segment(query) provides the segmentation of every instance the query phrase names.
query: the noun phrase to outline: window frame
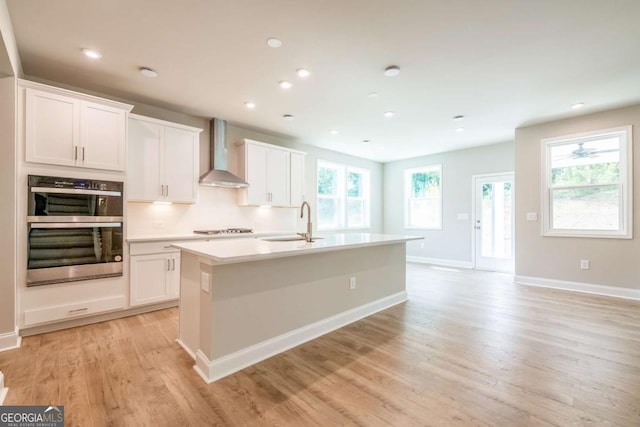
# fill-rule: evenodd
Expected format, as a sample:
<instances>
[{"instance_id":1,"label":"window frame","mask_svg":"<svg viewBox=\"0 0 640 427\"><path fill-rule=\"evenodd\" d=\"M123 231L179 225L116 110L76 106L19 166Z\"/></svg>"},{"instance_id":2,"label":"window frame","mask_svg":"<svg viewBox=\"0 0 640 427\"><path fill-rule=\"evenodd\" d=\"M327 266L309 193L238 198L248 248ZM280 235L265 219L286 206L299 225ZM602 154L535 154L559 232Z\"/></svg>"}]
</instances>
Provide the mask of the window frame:
<instances>
[{"instance_id":1,"label":"window frame","mask_svg":"<svg viewBox=\"0 0 640 427\"><path fill-rule=\"evenodd\" d=\"M371 194L370 183L371 179L369 170L362 168L354 167L346 165L345 172L345 197L343 206L344 214L344 221L345 229L369 229L371 224L370 215ZM350 226L349 223L349 217L348 213L350 200L355 200L362 201L363 207L363 213L364 225ZM362 197L350 197L348 193L348 177L349 173L356 173L362 175Z\"/></svg>"},{"instance_id":2,"label":"window frame","mask_svg":"<svg viewBox=\"0 0 640 427\"><path fill-rule=\"evenodd\" d=\"M632 232L633 224L633 160L632 125L566 135L557 137L545 138L541 140L541 173L542 179L541 188L542 214L543 212L542 236L547 237L611 238L618 239L630 239L634 236ZM552 186L551 148L558 145L574 144L580 141L585 142L608 137L618 137L620 149L620 183L597 184L560 185ZM566 229L552 228L553 208L551 197L554 189L565 189L588 188L620 185L619 230Z\"/></svg>"},{"instance_id":3,"label":"window frame","mask_svg":"<svg viewBox=\"0 0 640 427\"><path fill-rule=\"evenodd\" d=\"M404 229L409 230L433 230L438 231L443 229L443 170L441 162L440 164L435 164L411 168L405 169L403 178L404 192ZM411 182L410 178L414 173L425 172L431 172L435 170L439 171L440 181L440 194L438 204L439 225L435 227L422 227L409 224L411 207L411 200L416 198L411 198Z\"/></svg>"},{"instance_id":4,"label":"window frame","mask_svg":"<svg viewBox=\"0 0 640 427\"><path fill-rule=\"evenodd\" d=\"M317 204L316 208L317 228L320 231L360 230L371 229L371 172L369 169L352 166L345 164L318 159L316 167L316 190ZM349 199L355 199L348 196L348 173L351 171L364 175L365 181L363 185L363 197L358 199L362 199L364 203L364 215L365 225L349 226L348 215L348 205ZM337 187L338 195L334 197L323 196L318 193L318 174L321 167L336 169L338 170L338 183ZM339 210L338 215L339 222L337 226L323 226L320 221L320 217L319 213L320 205L319 200L323 198L337 200L337 205Z\"/></svg>"}]
</instances>

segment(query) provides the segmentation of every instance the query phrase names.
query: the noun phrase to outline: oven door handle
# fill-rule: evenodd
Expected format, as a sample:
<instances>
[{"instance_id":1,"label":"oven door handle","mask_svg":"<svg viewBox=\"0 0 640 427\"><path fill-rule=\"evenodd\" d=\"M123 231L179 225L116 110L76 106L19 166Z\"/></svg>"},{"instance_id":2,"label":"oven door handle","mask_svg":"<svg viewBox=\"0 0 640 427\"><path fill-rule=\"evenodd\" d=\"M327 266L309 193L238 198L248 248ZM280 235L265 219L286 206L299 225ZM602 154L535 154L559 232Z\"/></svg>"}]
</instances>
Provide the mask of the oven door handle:
<instances>
[{"instance_id":1,"label":"oven door handle","mask_svg":"<svg viewBox=\"0 0 640 427\"><path fill-rule=\"evenodd\" d=\"M68 188L37 187L31 187L30 189L32 193L46 193L69 194L99 195L108 196L115 196L119 197L123 194L119 191L93 190L84 189Z\"/></svg>"},{"instance_id":2,"label":"oven door handle","mask_svg":"<svg viewBox=\"0 0 640 427\"><path fill-rule=\"evenodd\" d=\"M31 228L46 229L76 228L113 228L122 227L122 222L92 222L90 223L34 223L30 224Z\"/></svg>"}]
</instances>

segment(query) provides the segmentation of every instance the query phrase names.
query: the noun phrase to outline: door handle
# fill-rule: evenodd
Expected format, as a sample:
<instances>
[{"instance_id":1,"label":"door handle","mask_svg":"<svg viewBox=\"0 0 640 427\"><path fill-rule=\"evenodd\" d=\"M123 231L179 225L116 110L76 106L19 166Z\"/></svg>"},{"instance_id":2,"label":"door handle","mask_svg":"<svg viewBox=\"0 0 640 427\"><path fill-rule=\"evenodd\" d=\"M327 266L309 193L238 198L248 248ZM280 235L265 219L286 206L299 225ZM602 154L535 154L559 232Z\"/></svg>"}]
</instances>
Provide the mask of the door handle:
<instances>
[{"instance_id":1,"label":"door handle","mask_svg":"<svg viewBox=\"0 0 640 427\"><path fill-rule=\"evenodd\" d=\"M478 225L477 225L473 227L475 228L473 229L479 230L482 228Z\"/></svg>"}]
</instances>

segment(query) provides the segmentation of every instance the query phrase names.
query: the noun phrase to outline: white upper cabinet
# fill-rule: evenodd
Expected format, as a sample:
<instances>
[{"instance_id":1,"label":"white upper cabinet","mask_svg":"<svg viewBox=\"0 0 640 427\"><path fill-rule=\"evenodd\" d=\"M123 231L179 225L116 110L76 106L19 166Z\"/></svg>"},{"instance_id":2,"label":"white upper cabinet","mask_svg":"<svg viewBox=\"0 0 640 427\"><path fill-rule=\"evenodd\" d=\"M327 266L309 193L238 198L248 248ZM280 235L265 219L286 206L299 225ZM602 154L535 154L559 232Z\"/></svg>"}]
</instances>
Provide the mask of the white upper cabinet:
<instances>
[{"instance_id":1,"label":"white upper cabinet","mask_svg":"<svg viewBox=\"0 0 640 427\"><path fill-rule=\"evenodd\" d=\"M199 139L200 129L131 114L129 118L129 149L127 173L128 191L128 201L167 201L179 203L195 203L197 196L197 184L199 168Z\"/></svg>"},{"instance_id":2,"label":"white upper cabinet","mask_svg":"<svg viewBox=\"0 0 640 427\"><path fill-rule=\"evenodd\" d=\"M249 188L239 190L239 200L241 205L276 206L280 207L299 206L297 202L302 197L303 185L299 179L300 172L303 175L305 153L246 139L242 142L237 144L240 150L239 155L239 175L249 183ZM296 182L292 182L292 171L295 176ZM292 170L292 161L295 166L295 171ZM299 164L302 158L302 165Z\"/></svg>"},{"instance_id":3,"label":"white upper cabinet","mask_svg":"<svg viewBox=\"0 0 640 427\"><path fill-rule=\"evenodd\" d=\"M24 92L20 99L24 102L24 115L20 117L24 125L24 134L27 162L108 170L124 171L126 167L126 137L127 115L133 106L40 84L21 80L20 87Z\"/></svg>"},{"instance_id":4,"label":"white upper cabinet","mask_svg":"<svg viewBox=\"0 0 640 427\"><path fill-rule=\"evenodd\" d=\"M126 167L126 147L127 137L126 130L127 112L117 108L90 102L81 102L80 126L81 154L82 166L91 168L124 171Z\"/></svg>"}]
</instances>

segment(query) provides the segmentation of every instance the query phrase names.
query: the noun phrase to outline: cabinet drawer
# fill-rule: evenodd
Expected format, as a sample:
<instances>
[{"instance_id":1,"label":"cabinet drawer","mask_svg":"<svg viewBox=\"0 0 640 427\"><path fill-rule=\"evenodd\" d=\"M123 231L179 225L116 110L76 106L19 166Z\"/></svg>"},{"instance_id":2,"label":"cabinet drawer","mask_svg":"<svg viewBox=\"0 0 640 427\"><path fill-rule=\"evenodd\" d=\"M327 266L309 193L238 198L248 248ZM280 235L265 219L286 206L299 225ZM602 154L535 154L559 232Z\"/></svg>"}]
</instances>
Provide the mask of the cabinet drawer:
<instances>
[{"instance_id":1,"label":"cabinet drawer","mask_svg":"<svg viewBox=\"0 0 640 427\"><path fill-rule=\"evenodd\" d=\"M170 245L180 241L158 241L154 242L130 243L130 255L141 255L163 253L168 253L179 252L180 250Z\"/></svg>"},{"instance_id":2,"label":"cabinet drawer","mask_svg":"<svg viewBox=\"0 0 640 427\"><path fill-rule=\"evenodd\" d=\"M124 296L93 300L56 306L33 310L28 310L24 312L24 322L25 326L60 320L67 320L92 314L124 308L126 301Z\"/></svg>"}]
</instances>

